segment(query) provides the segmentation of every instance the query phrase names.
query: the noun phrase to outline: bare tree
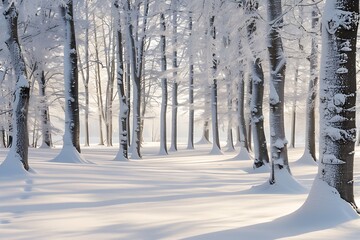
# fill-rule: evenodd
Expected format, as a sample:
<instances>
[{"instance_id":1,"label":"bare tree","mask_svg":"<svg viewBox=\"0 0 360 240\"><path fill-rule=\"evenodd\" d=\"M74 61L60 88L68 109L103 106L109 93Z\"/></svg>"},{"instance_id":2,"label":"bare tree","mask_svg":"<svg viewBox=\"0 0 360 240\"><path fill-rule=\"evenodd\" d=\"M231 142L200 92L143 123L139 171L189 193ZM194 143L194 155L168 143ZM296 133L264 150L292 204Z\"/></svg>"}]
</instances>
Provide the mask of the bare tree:
<instances>
[{"instance_id":1,"label":"bare tree","mask_svg":"<svg viewBox=\"0 0 360 240\"><path fill-rule=\"evenodd\" d=\"M161 57L161 71L163 75L161 79L162 97L160 121L160 154L168 154L167 149L167 145L166 126L167 126L166 122L167 102L168 98L167 79L165 75L166 73L167 68L166 55L166 38L165 36L166 26L164 13L162 12L160 15L161 41L160 39Z\"/></svg>"},{"instance_id":2,"label":"bare tree","mask_svg":"<svg viewBox=\"0 0 360 240\"><path fill-rule=\"evenodd\" d=\"M125 93L124 65L123 56L123 42L121 28L121 20L120 11L119 0L114 0L114 6L116 30L117 55L117 85L119 102L120 106L119 113L119 150L115 160L128 160L128 140L127 133L128 135L127 122L128 112L127 99Z\"/></svg>"},{"instance_id":3,"label":"bare tree","mask_svg":"<svg viewBox=\"0 0 360 240\"><path fill-rule=\"evenodd\" d=\"M13 142L11 146L11 150L3 163L4 165L9 161L20 161L22 164L25 170L29 170L28 155L28 150L29 140L27 123L30 92L30 85L27 78L26 67L18 37L18 11L14 2L7 0L3 0L4 14L7 24L9 38L5 41L10 53L11 62L16 79L16 81L14 93L12 121L13 133Z\"/></svg>"}]
</instances>

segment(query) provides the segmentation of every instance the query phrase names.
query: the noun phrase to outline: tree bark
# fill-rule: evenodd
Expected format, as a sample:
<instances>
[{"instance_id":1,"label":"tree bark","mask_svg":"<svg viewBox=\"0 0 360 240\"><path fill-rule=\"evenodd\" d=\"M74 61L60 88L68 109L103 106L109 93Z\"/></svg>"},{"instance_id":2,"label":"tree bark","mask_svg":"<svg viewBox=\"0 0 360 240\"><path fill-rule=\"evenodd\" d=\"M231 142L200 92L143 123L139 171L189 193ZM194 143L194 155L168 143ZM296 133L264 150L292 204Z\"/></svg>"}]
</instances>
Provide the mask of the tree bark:
<instances>
[{"instance_id":1,"label":"tree bark","mask_svg":"<svg viewBox=\"0 0 360 240\"><path fill-rule=\"evenodd\" d=\"M178 66L177 51L177 0L172 0L171 6L172 8L172 23L173 27L172 42L173 54L172 58L173 78L173 84L172 105L172 134L170 150L173 151L177 151L177 128L178 98L178 92L177 71Z\"/></svg>"},{"instance_id":2,"label":"tree bark","mask_svg":"<svg viewBox=\"0 0 360 240\"><path fill-rule=\"evenodd\" d=\"M163 75L161 79L162 95L161 111L160 116L160 154L168 154L167 147L166 128L167 98L168 100L167 80L166 76L165 76L167 68L166 55L166 39L165 34L166 30L166 26L164 13L161 13L160 16L161 39L160 41L161 55L161 69L162 75Z\"/></svg>"},{"instance_id":3,"label":"tree bark","mask_svg":"<svg viewBox=\"0 0 360 240\"><path fill-rule=\"evenodd\" d=\"M212 152L218 152L221 150L219 138L218 121L218 98L216 73L218 64L215 51L216 32L215 23L215 17L214 15L210 17L210 24L211 46L212 61L211 74L212 79L211 90L211 103L212 123L212 127L213 145Z\"/></svg>"},{"instance_id":4,"label":"tree bark","mask_svg":"<svg viewBox=\"0 0 360 240\"><path fill-rule=\"evenodd\" d=\"M14 94L12 120L13 118L12 125L13 129L11 151L16 153L18 160L20 160L25 170L29 170L28 155L28 149L29 141L27 121L28 119L28 112L30 93L30 85L26 75L26 67L19 42L18 33L18 12L14 2L10 2L7 0L3 0L4 10L5 8L4 14L7 24L9 37L6 41L6 44L9 50L12 64L16 78L16 82ZM12 162L14 159L11 159Z\"/></svg>"},{"instance_id":5,"label":"tree bark","mask_svg":"<svg viewBox=\"0 0 360 240\"><path fill-rule=\"evenodd\" d=\"M318 178L324 181L337 190L342 198L356 208L353 191L354 180L353 177L353 166L355 150L356 128L355 124L356 116L356 49L359 11L359 1L347 0L326 1L322 22L322 60L321 64L320 97L320 122L319 165Z\"/></svg>"},{"instance_id":6,"label":"tree bark","mask_svg":"<svg viewBox=\"0 0 360 240\"><path fill-rule=\"evenodd\" d=\"M123 52L123 43L121 29L121 24L119 0L114 0L115 14L116 33L117 55L117 85L119 101L120 108L119 111L119 150L115 160L128 160L128 144L127 140L128 140L127 134L128 134L127 124L128 110L127 103L127 99L125 93L124 69Z\"/></svg>"},{"instance_id":7,"label":"tree bark","mask_svg":"<svg viewBox=\"0 0 360 240\"><path fill-rule=\"evenodd\" d=\"M100 66L99 49L97 30L96 24L94 24L94 33L95 53L95 57L96 61L95 68L96 90L97 103L98 109L99 131L99 145L104 145L103 128L103 118L104 120L103 109L104 109L103 104L102 90L101 81L101 70ZM95 14L93 14L93 22L96 23Z\"/></svg>"},{"instance_id":8,"label":"tree bark","mask_svg":"<svg viewBox=\"0 0 360 240\"><path fill-rule=\"evenodd\" d=\"M188 136L188 140L187 149L194 149L194 66L193 45L193 27L192 12L189 12L189 27L188 25L189 31L189 41L188 45L189 57L189 123Z\"/></svg>"},{"instance_id":9,"label":"tree bark","mask_svg":"<svg viewBox=\"0 0 360 240\"><path fill-rule=\"evenodd\" d=\"M76 44L74 20L73 7L73 0L68 0L65 6L61 8L65 27L64 62L64 74L65 96L65 134L64 141L68 141L65 139L67 134L69 135L72 143L79 153L81 152L79 135L80 133L79 112L78 93L78 73Z\"/></svg>"},{"instance_id":10,"label":"tree bark","mask_svg":"<svg viewBox=\"0 0 360 240\"><path fill-rule=\"evenodd\" d=\"M133 85L133 125L133 129L131 149L132 151L131 158L137 159L141 158L141 154L140 150L141 146L141 96L141 79L143 67L143 63L144 47L146 35L147 19L149 8L149 1L145 0L144 5L144 12L143 17L142 32L141 36L138 40L137 37L138 33L134 35L133 30L133 26L131 22L130 1L131 0L127 0L125 6L126 26L129 46L128 49L130 54Z\"/></svg>"},{"instance_id":11,"label":"tree bark","mask_svg":"<svg viewBox=\"0 0 360 240\"><path fill-rule=\"evenodd\" d=\"M271 152L272 168L269 183L274 185L276 181L276 174L279 170L284 169L288 171L291 174L288 161L287 146L287 141L285 137L284 120L284 90L285 78L286 60L284 54L282 41L279 30L283 25L281 0L268 0L267 4L268 20L270 24L268 32L268 51L270 63L270 124L271 146Z\"/></svg>"},{"instance_id":12,"label":"tree bark","mask_svg":"<svg viewBox=\"0 0 360 240\"><path fill-rule=\"evenodd\" d=\"M46 91L46 80L44 71L42 69L41 74L39 81L39 93L41 98L40 107L41 122L42 140L42 147L52 147L51 130L50 120L49 107L47 102Z\"/></svg>"},{"instance_id":13,"label":"tree bark","mask_svg":"<svg viewBox=\"0 0 360 240\"><path fill-rule=\"evenodd\" d=\"M312 28L313 34L311 41L311 53L309 58L310 64L310 79L309 81L306 110L306 127L305 146L304 153L302 158L307 157L311 157L316 162L316 157L315 124L315 105L318 89L317 91L318 85L318 42L317 37L315 34L318 30L318 26L320 14L317 5L314 5L312 11Z\"/></svg>"},{"instance_id":14,"label":"tree bark","mask_svg":"<svg viewBox=\"0 0 360 240\"><path fill-rule=\"evenodd\" d=\"M263 71L260 57L258 56L259 54L256 50L257 46L256 42L258 37L257 32L257 25L258 16L257 18L258 1L250 0L246 2L245 8L245 12L248 16L247 31L247 36L250 47L252 53L251 68L251 76L252 90L250 112L251 110L251 123L253 136L253 140L254 146L253 148L255 156L254 161L254 168L258 168L264 165L269 162L269 158L267 148L267 144L264 131L264 118L262 109L263 109L264 80L264 75Z\"/></svg>"}]
</instances>

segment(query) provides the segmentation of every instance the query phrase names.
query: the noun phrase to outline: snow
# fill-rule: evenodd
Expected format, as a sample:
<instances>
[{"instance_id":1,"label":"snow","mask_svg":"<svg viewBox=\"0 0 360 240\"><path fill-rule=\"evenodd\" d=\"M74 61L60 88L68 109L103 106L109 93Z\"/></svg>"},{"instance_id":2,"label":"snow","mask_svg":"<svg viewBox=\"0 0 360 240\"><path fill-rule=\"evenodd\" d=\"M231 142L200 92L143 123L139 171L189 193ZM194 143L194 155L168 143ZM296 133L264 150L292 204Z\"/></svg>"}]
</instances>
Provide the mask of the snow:
<instances>
[{"instance_id":1,"label":"snow","mask_svg":"<svg viewBox=\"0 0 360 240\"><path fill-rule=\"evenodd\" d=\"M277 173L277 183L284 182L273 188L264 187L269 178L269 171L249 173L245 170L251 168L254 161L233 159L238 153L234 152L221 155L209 155L212 144L195 145L196 150L186 150L186 144L179 144L179 151L166 156L158 156L159 144L144 143L143 159L136 161L113 161L119 147L107 147L99 146L82 149L82 157L95 164L56 163L49 161L59 154L62 148L58 146L54 149L29 149L29 163L36 173L26 173L20 178L11 176L13 172L0 172L0 238L16 240L25 239L75 239L79 240L100 239L223 239L358 239L360 231L360 220L350 206L340 199L336 191L319 180L312 184L317 170L317 166L299 165L292 167L293 176L305 191L293 191L296 184L293 179L289 182L289 175ZM358 182L360 178L360 167L355 164L355 196L359 202L360 190ZM290 164L302 155L303 148L289 149ZM0 149L0 162L8 154L8 149ZM307 199L309 188L315 193ZM251 188L263 184L264 188ZM359 160L358 150L354 159Z\"/></svg>"}]
</instances>

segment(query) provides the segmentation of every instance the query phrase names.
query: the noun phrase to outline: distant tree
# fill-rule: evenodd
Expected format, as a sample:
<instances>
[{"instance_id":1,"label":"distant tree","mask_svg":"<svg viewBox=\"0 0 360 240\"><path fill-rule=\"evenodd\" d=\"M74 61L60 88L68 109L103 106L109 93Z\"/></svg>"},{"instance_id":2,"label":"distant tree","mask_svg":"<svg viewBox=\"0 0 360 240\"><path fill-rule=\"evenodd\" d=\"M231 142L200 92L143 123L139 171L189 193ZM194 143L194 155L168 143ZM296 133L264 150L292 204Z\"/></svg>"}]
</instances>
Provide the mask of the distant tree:
<instances>
[{"instance_id":1,"label":"distant tree","mask_svg":"<svg viewBox=\"0 0 360 240\"><path fill-rule=\"evenodd\" d=\"M316 161L316 151L315 144L316 146L315 133L316 135L315 126L315 103L318 90L318 43L318 39L317 34L319 26L319 20L320 14L319 9L317 5L312 5L312 15L311 24L312 29L311 44L311 52L309 57L310 65L310 76L308 88L308 95L306 101L306 124L305 147L303 156L298 160L304 161L304 158L311 158L311 160Z\"/></svg>"},{"instance_id":2,"label":"distant tree","mask_svg":"<svg viewBox=\"0 0 360 240\"><path fill-rule=\"evenodd\" d=\"M168 93L167 79L165 75L167 69L166 52L166 39L165 35L166 31L166 27L165 16L163 12L161 12L160 15L161 41L160 39L161 59L161 71L163 75L161 78L161 83L162 95L161 97L162 101L161 105L160 122L160 154L168 154L167 146L166 121L167 123L166 116L167 109Z\"/></svg>"},{"instance_id":3,"label":"distant tree","mask_svg":"<svg viewBox=\"0 0 360 240\"><path fill-rule=\"evenodd\" d=\"M354 150L356 138L356 128L355 124L356 116L356 50L359 10L359 1L347 0L336 0L332 1L326 1L323 13L322 26L322 56L320 80L320 118L319 169L317 177L327 183L338 191L342 199L346 201L356 208L353 191L354 182L353 175Z\"/></svg>"},{"instance_id":4,"label":"distant tree","mask_svg":"<svg viewBox=\"0 0 360 240\"><path fill-rule=\"evenodd\" d=\"M210 49L212 57L211 62L212 62L211 71L210 77L212 78L212 82L210 86L211 92L211 113L212 133L213 146L212 151L213 153L217 153L221 151L219 136L218 112L218 81L216 77L218 65L218 61L216 51L216 37L215 14L216 6L215 2L212 2L212 7L210 13L209 25L210 43Z\"/></svg>"},{"instance_id":5,"label":"distant tree","mask_svg":"<svg viewBox=\"0 0 360 240\"><path fill-rule=\"evenodd\" d=\"M192 13L193 12L189 11L188 22L189 37L188 44L188 48L189 72L189 85L188 89L189 93L189 121L188 138L188 142L187 149L194 149L194 63L193 42L193 24Z\"/></svg>"},{"instance_id":6,"label":"distant tree","mask_svg":"<svg viewBox=\"0 0 360 240\"><path fill-rule=\"evenodd\" d=\"M178 73L178 62L177 49L178 35L177 37L178 22L177 17L178 19L178 0L172 0L171 4L172 16L172 25L173 29L172 40L172 54L172 65L173 71L172 94L172 121L171 130L172 128L171 137L171 143L170 150L173 151L177 151L177 139L178 107L178 87L179 85L177 77Z\"/></svg>"}]
</instances>

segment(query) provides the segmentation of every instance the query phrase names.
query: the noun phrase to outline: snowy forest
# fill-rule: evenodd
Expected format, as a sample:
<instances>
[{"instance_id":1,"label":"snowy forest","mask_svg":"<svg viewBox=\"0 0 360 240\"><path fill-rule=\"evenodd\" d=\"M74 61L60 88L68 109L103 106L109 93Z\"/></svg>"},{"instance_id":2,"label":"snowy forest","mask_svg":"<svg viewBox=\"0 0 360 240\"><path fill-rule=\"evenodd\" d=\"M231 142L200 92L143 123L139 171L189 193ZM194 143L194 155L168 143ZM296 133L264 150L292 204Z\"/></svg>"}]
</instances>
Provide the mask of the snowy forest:
<instances>
[{"instance_id":1,"label":"snowy forest","mask_svg":"<svg viewBox=\"0 0 360 240\"><path fill-rule=\"evenodd\" d=\"M357 33L359 21L359 0L43 0L1 0L0 13L0 155L0 238L9 239L281 239L358 239L360 232L359 210L356 204L360 197L360 167L356 163L360 158L360 143L357 88L357 78L360 64L357 60Z\"/></svg>"}]
</instances>

